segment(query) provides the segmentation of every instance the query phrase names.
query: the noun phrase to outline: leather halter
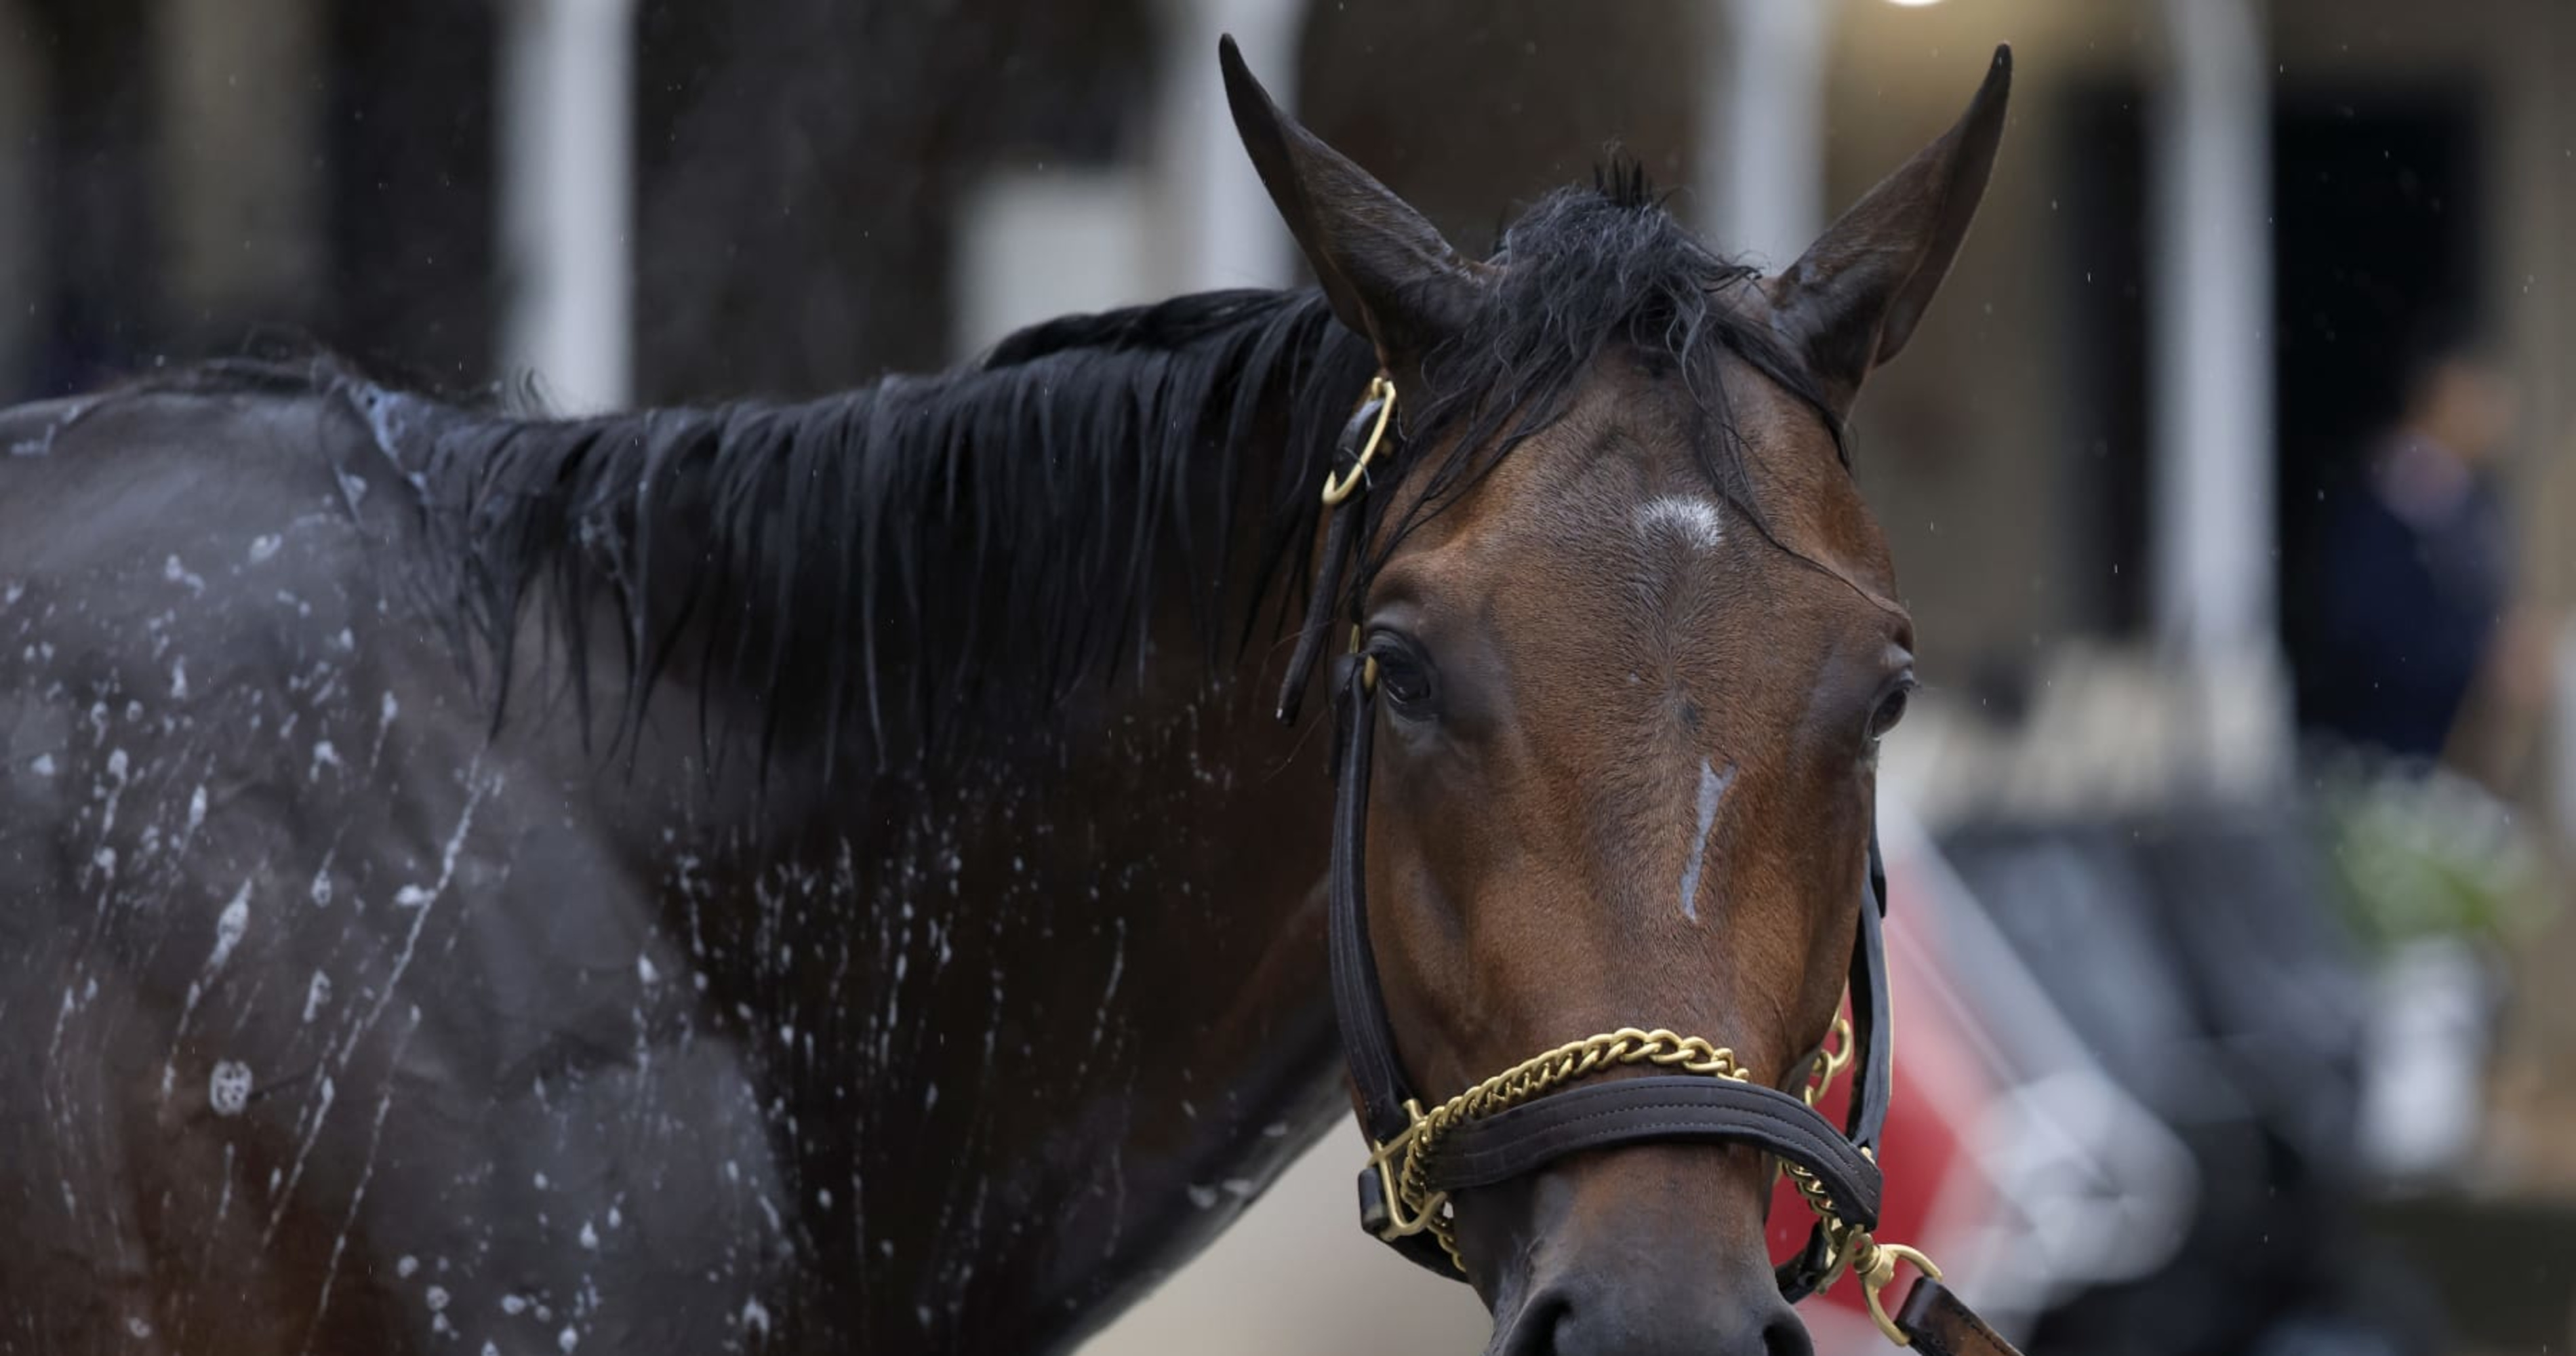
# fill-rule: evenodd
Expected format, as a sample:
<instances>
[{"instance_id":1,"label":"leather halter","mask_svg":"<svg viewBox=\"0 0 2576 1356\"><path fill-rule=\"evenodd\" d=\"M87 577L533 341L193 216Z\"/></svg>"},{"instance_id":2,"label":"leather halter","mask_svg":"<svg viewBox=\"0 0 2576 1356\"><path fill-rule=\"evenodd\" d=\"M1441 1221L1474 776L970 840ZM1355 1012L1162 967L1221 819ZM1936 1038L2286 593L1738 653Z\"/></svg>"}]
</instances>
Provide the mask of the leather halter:
<instances>
[{"instance_id":1,"label":"leather halter","mask_svg":"<svg viewBox=\"0 0 2576 1356\"><path fill-rule=\"evenodd\" d=\"M1883 938L1884 877L1874 831L1848 978L1852 1013L1839 1050L1821 1050L1805 1098L1752 1082L1724 1048L1667 1031L1627 1029L1560 1047L1426 1111L1398 1056L1368 932L1364 858L1377 665L1361 648L1355 624L1351 652L1336 660L1331 678L1336 727L1331 764L1337 785L1329 879L1328 942L1333 998L1359 1114L1373 1152L1358 1180L1362 1227L1414 1262L1452 1279L1465 1279L1448 1230L1450 1193L1518 1178L1572 1153L1644 1142L1711 1142L1749 1145L1778 1158L1818 1217L1805 1248L1775 1270L1781 1293L1792 1302L1830 1286L1845 1269L1861 1274L1871 1315L1890 1339L1944 1356L2013 1351L1939 1283L1939 1270L1913 1249L1874 1241L1882 1183L1875 1150L1886 1119L1892 1072ZM1325 553L1279 710L1290 721L1337 603L1344 558L1359 551L1355 497L1388 437L1396 388L1382 373L1342 434L1338 475L1327 477ZM1855 1036L1859 1049L1845 1124L1834 1126L1811 1105L1833 1072L1852 1057ZM1901 1257L1923 1272L1897 1317L1889 1317L1879 1296ZM1585 1082L1587 1075L1615 1065L1646 1063L1691 1071Z\"/></svg>"}]
</instances>

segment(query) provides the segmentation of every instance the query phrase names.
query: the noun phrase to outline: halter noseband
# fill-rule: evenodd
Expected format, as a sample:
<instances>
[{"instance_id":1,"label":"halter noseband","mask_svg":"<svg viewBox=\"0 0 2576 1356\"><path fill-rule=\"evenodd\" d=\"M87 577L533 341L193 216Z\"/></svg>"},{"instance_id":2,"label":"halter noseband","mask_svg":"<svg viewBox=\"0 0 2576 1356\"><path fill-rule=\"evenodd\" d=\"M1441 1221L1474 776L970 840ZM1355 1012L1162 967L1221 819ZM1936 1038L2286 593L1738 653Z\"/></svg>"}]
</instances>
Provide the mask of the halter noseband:
<instances>
[{"instance_id":1,"label":"halter noseband","mask_svg":"<svg viewBox=\"0 0 2576 1356\"><path fill-rule=\"evenodd\" d=\"M1466 1272L1455 1242L1453 1192L1519 1178L1571 1153L1640 1142L1711 1142L1749 1145L1774 1156L1817 1217L1805 1248L1774 1270L1782 1294L1792 1302L1828 1288L1847 1270L1860 1276L1869 1312L1890 1341L1936 1354L2012 1351L1939 1283L1940 1271L1920 1251L1874 1239L1882 1188L1875 1150L1886 1116L1892 1071L1882 921L1886 891L1874 831L1849 978L1851 1016L1811 1058L1802 1096L1757 1083L1726 1046L1667 1030L1630 1027L1558 1046L1426 1108L1398 1060L1367 927L1363 865L1377 667L1354 624L1350 652L1335 660L1333 774L1337 783L1329 880L1328 949L1337 1020L1371 1153L1358 1181L1362 1227L1420 1265L1457 1280ZM1357 505L1373 462L1389 459L1395 384L1381 372L1341 436L1336 471L1326 477L1326 547L1279 709L1291 719L1334 612L1345 558L1357 551ZM1845 1125L1837 1128L1814 1108L1833 1078L1849 1065L1854 1078ZM1900 1314L1891 1318L1880 1297L1902 1259L1923 1272ZM1586 1081L1610 1069L1637 1065L1660 1071L1633 1078Z\"/></svg>"}]
</instances>

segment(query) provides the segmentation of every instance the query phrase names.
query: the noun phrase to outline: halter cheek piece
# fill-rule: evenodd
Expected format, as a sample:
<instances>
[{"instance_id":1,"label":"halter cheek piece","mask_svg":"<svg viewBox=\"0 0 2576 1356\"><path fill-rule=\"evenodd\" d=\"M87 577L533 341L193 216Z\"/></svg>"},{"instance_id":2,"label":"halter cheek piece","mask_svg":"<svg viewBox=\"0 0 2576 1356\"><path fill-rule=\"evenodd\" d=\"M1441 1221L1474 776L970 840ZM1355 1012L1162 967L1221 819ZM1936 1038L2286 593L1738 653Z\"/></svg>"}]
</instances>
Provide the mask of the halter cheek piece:
<instances>
[{"instance_id":1,"label":"halter cheek piece","mask_svg":"<svg viewBox=\"0 0 2576 1356\"><path fill-rule=\"evenodd\" d=\"M1891 1341L1943 1356L2012 1351L1939 1283L1940 1270L1915 1249L1875 1240L1882 1181L1875 1150L1886 1116L1892 1071L1881 919L1887 892L1874 833L1849 976L1851 1015L1812 1058L1801 1096L1755 1082L1728 1048L1662 1029L1625 1028L1548 1050L1426 1109L1397 1058L1367 927L1363 864L1377 666L1353 626L1351 652L1336 659L1331 679L1336 725L1331 768L1336 781L1328 904L1328 949L1337 1020L1371 1153L1358 1181L1362 1226L1412 1261L1450 1278L1465 1278L1454 1235L1453 1193L1526 1175L1568 1154L1644 1141L1747 1144L1775 1157L1818 1218L1802 1251L1775 1269L1780 1290L1791 1302L1827 1289L1847 1270L1860 1276L1870 1313ZM1330 519L1305 621L1278 708L1291 721L1337 604L1345 560L1362 546L1361 495L1373 466L1391 458L1395 386L1382 373L1343 432L1322 499ZM1848 1117L1839 1129L1813 1108L1835 1076L1854 1062ZM1924 1273L1893 1318L1880 1297L1901 1259ZM1620 1066L1653 1066L1658 1072L1603 1082L1587 1079Z\"/></svg>"}]
</instances>

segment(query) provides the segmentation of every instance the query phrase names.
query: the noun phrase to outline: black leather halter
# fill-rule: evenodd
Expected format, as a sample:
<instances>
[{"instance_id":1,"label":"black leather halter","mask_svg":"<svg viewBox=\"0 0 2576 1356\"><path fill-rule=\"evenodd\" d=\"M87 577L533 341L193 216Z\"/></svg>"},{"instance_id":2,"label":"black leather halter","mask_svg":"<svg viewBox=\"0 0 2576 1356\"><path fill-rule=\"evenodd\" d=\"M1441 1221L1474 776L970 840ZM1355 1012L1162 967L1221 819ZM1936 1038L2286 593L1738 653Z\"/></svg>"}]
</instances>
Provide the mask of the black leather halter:
<instances>
[{"instance_id":1,"label":"black leather halter","mask_svg":"<svg viewBox=\"0 0 2576 1356\"><path fill-rule=\"evenodd\" d=\"M1427 1170L1429 1185L1439 1193L1487 1185L1525 1175L1574 1152L1642 1141L1743 1142L1799 1165L1815 1177L1841 1221L1863 1230L1876 1227L1882 1180L1874 1155L1887 1110L1890 1049L1879 1028L1887 1006L1880 922L1884 884L1874 844L1850 968L1854 1031L1861 1043L1845 1126L1836 1127L1799 1097L1761 1084L1692 1074L1667 1074L1573 1084L1485 1118L1465 1122L1444 1138ZM1388 1145L1411 1129L1419 1099L1396 1054L1367 927L1363 858L1375 696L1365 655L1345 655L1335 664L1336 794L1328 907L1328 942L1336 1013L1364 1128L1373 1144ZM1387 1166L1374 1161L1359 1178L1362 1225L1413 1261L1453 1278L1463 1278L1430 1231L1394 1233ZM1801 1254L1777 1268L1781 1289L1792 1301L1811 1293L1825 1278L1829 1247L1821 1221Z\"/></svg>"},{"instance_id":2,"label":"black leather halter","mask_svg":"<svg viewBox=\"0 0 2576 1356\"><path fill-rule=\"evenodd\" d=\"M1882 1189L1876 1147L1886 1119L1892 1072L1882 917L1887 893L1874 830L1849 971L1850 1035L1859 1045L1845 1123L1837 1128L1800 1097L1744 1079L1701 1072L1582 1082L1591 1065L1493 1113L1454 1120L1415 1164L1423 1199L1403 1202L1395 1154L1426 1123L1422 1103L1397 1054L1368 931L1364 860L1375 699L1375 661L1357 648L1336 660L1331 678L1336 726L1331 769L1337 785L1329 879L1328 943L1334 1004L1363 1126L1375 1151L1358 1181L1362 1226L1411 1260L1453 1280L1465 1275L1431 1217L1453 1192L1521 1177L1575 1152L1646 1142L1712 1142L1750 1145L1791 1165L1819 1219L1801 1253L1775 1268L1780 1290L1793 1302L1832 1283L1845 1268L1864 1271L1871 1310L1891 1338L1937 1352L2010 1352L1946 1290L1917 1252L1873 1242ZM1343 434L1338 495L1329 492L1326 549L1279 713L1291 720L1324 632L1336 612L1344 557L1357 551L1356 505L1350 502L1387 432L1393 389L1382 376ZM1877 1294L1892 1273L1896 1254L1918 1262L1925 1271L1897 1319L1886 1317ZM1672 1033L1629 1031L1619 1037L1672 1038Z\"/></svg>"}]
</instances>

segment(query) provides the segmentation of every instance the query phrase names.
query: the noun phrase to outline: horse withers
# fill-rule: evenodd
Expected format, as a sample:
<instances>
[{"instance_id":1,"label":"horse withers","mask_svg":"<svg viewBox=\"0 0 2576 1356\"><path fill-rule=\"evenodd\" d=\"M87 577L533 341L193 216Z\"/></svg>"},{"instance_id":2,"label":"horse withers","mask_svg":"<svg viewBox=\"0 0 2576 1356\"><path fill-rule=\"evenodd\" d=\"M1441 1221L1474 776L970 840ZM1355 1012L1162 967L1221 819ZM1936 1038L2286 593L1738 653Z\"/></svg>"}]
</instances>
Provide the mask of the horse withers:
<instances>
[{"instance_id":1,"label":"horse withers","mask_svg":"<svg viewBox=\"0 0 2576 1356\"><path fill-rule=\"evenodd\" d=\"M1910 685L1911 627L1839 434L1863 377L1902 347L1961 240L2001 130L2002 63L1965 119L1769 278L1694 242L1630 169L1542 200L1484 261L1459 257L1403 202L1271 108L1234 63L1239 124L1321 288L1209 294L1035 326L967 367L806 402L535 419L395 388L328 358L226 362L0 416L0 1076L0 1351L1014 1351L1067 1346L1177 1265L1340 1115L1345 1090L1325 952L1330 739L1273 721L1275 686L1354 616L1370 692L1364 923L1396 1067L1439 1099L1536 1050L1637 1022L1714 1038L1747 1086L1802 1087L1833 1024L1861 911L1875 750ZM1768 1159L1747 1145L1652 1143L1572 1156L1448 1199L1441 1228L1510 1352L1805 1350L1761 1246ZM1321 506L1340 431L1376 376L1401 395L1351 508Z\"/></svg>"}]
</instances>

